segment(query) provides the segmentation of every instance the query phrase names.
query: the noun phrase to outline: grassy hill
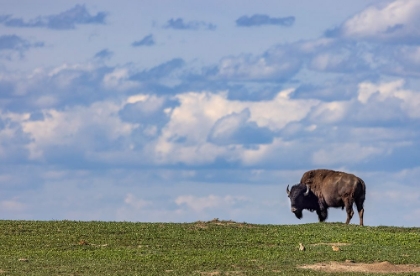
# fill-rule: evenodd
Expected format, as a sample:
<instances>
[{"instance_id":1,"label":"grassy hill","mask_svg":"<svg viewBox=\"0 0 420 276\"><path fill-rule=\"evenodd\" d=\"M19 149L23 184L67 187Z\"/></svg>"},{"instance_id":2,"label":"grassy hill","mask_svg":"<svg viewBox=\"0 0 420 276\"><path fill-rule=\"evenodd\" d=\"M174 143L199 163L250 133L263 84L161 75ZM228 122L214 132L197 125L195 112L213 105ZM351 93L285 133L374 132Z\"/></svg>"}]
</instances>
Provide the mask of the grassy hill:
<instances>
[{"instance_id":1,"label":"grassy hill","mask_svg":"<svg viewBox=\"0 0 420 276\"><path fill-rule=\"evenodd\" d=\"M181 224L171 223L88 222L66 221L0 221L0 275L200 275L325 275L325 272L300 268L300 266L321 263L325 267L330 261L356 264L363 263L388 262L392 264L412 264L420 266L420 228L374 227L364 227L334 223L321 223L301 225L258 225L216 220L207 222L185 223ZM306 251L299 251L298 246L301 242L305 247ZM352 272L330 275L354 275ZM333 245L338 246L337 252L332 249Z\"/></svg>"}]
</instances>

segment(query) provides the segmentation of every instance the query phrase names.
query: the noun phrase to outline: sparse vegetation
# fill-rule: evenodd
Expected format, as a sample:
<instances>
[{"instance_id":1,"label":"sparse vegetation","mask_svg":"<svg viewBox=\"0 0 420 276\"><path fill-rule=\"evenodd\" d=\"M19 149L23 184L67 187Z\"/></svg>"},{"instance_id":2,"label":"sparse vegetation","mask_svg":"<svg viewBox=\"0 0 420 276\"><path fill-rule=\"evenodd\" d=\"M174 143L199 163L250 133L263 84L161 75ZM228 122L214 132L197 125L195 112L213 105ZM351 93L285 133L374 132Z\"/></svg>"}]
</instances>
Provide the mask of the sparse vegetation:
<instances>
[{"instance_id":1,"label":"sparse vegetation","mask_svg":"<svg viewBox=\"0 0 420 276\"><path fill-rule=\"evenodd\" d=\"M62 221L0 221L0 275L185 275L325 275L325 272L299 268L300 266L326 262L348 262L354 264L363 263L388 262L392 264L409 264L420 265L420 228L374 227L364 227L334 223L321 223L301 225L258 225L228 221L215 221L177 224L168 223L90 222ZM351 271L347 273L333 273L330 275L353 275ZM299 243L303 244L306 250L299 251ZM331 246L338 246L340 250L334 251Z\"/></svg>"}]
</instances>

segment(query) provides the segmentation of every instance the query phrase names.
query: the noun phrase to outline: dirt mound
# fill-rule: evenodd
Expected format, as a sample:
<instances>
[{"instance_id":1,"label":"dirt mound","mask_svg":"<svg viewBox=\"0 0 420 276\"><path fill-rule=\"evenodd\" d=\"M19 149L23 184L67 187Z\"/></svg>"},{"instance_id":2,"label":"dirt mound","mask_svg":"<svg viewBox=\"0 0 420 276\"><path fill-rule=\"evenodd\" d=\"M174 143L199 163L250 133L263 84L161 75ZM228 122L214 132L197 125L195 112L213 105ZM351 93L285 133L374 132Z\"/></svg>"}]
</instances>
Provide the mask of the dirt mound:
<instances>
[{"instance_id":1,"label":"dirt mound","mask_svg":"<svg viewBox=\"0 0 420 276\"><path fill-rule=\"evenodd\" d=\"M316 270L324 272L352 272L375 273L401 273L420 272L420 267L415 265L395 265L388 262L370 263L356 263L349 261L350 262L338 263L340 262L321 263L317 264L300 266L300 268L307 269Z\"/></svg>"}]
</instances>

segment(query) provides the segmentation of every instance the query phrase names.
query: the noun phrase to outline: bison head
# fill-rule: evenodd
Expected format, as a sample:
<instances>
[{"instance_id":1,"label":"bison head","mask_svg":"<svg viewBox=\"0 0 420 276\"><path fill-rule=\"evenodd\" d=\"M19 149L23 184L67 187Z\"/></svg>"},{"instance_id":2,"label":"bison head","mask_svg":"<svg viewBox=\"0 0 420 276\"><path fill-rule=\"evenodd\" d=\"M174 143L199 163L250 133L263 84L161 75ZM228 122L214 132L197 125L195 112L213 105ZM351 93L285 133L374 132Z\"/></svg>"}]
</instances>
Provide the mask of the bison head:
<instances>
[{"instance_id":1,"label":"bison head","mask_svg":"<svg viewBox=\"0 0 420 276\"><path fill-rule=\"evenodd\" d=\"M288 185L286 191L291 202L291 210L295 215L298 219L301 219L303 215L302 214L303 209L308 209L312 211L316 209L317 199L316 199L314 194L310 193L310 189L308 185L299 184L292 186L291 190L289 190L289 186Z\"/></svg>"}]
</instances>

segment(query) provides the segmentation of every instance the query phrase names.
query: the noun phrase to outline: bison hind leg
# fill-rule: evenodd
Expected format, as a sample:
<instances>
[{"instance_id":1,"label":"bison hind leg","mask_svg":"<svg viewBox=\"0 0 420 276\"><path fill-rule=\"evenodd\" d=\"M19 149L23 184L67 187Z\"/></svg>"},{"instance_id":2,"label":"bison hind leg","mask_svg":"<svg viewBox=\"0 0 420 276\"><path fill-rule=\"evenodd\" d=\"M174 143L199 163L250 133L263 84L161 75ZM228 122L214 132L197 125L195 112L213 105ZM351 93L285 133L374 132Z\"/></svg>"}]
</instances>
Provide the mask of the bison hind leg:
<instances>
[{"instance_id":1,"label":"bison hind leg","mask_svg":"<svg viewBox=\"0 0 420 276\"><path fill-rule=\"evenodd\" d=\"M360 225L362 226L364 225L363 222L364 209L363 205L364 201L364 196L363 198L356 200L356 205L359 215L360 221Z\"/></svg>"},{"instance_id":2,"label":"bison hind leg","mask_svg":"<svg viewBox=\"0 0 420 276\"><path fill-rule=\"evenodd\" d=\"M354 214L354 212L352 206L350 206L350 209L347 209L347 217L346 224L349 224L351 219L352 219L352 218Z\"/></svg>"},{"instance_id":3,"label":"bison hind leg","mask_svg":"<svg viewBox=\"0 0 420 276\"><path fill-rule=\"evenodd\" d=\"M351 199L347 199L346 201L345 199L345 204L347 215L347 217L346 224L349 224L354 214L353 207L353 200Z\"/></svg>"}]
</instances>

